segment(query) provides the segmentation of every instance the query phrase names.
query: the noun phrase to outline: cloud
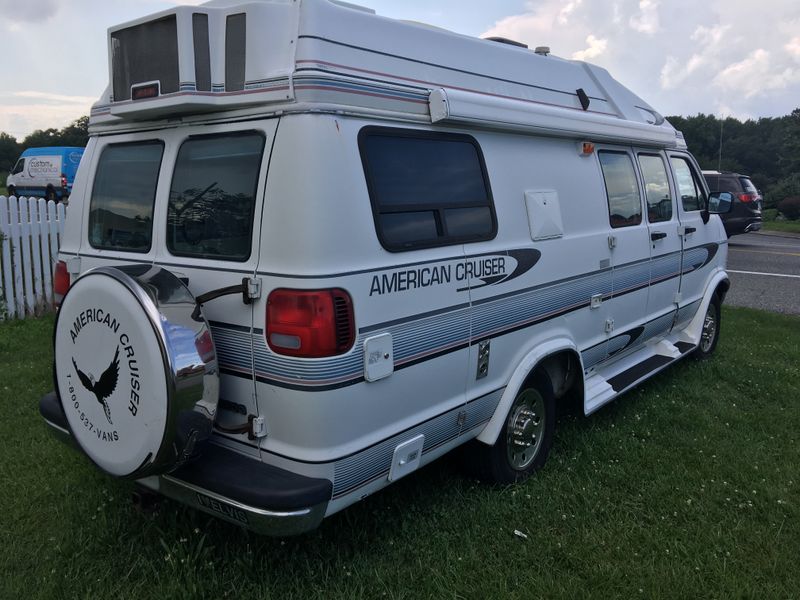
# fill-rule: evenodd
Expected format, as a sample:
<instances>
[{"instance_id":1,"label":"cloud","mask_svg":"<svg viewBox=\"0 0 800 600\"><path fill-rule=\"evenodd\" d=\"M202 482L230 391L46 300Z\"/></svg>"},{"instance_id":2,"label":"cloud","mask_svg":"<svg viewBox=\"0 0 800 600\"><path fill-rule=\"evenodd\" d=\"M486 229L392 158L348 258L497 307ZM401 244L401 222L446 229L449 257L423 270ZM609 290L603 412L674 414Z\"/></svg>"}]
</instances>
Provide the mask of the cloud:
<instances>
[{"instance_id":1,"label":"cloud","mask_svg":"<svg viewBox=\"0 0 800 600\"><path fill-rule=\"evenodd\" d=\"M730 64L714 78L713 83L722 89L742 93L748 98L761 95L774 90L783 90L794 84L800 84L800 69L789 67L775 69L773 63L771 53L760 47L750 56L738 62Z\"/></svg>"},{"instance_id":2,"label":"cloud","mask_svg":"<svg viewBox=\"0 0 800 600\"><path fill-rule=\"evenodd\" d=\"M18 0L0 0L0 12L3 16L3 21L12 29L18 29L20 24L27 23L32 23L36 24L48 21L58 13L60 7L57 0L26 0L22 2Z\"/></svg>"},{"instance_id":3,"label":"cloud","mask_svg":"<svg viewBox=\"0 0 800 600\"><path fill-rule=\"evenodd\" d=\"M32 91L22 91L0 94L0 130L8 133L20 140L36 129L62 128L81 116L87 115L96 99L82 96L72 96Z\"/></svg>"},{"instance_id":4,"label":"cloud","mask_svg":"<svg viewBox=\"0 0 800 600\"><path fill-rule=\"evenodd\" d=\"M535 0L527 3L524 11L496 22L490 34L521 40L532 47L540 45L550 46L554 55L590 61L608 69L612 76L655 107L661 114L682 114L713 113L724 107L727 114L769 116L786 115L800 104L800 2L781 0L707 0L700 2L693 0L608 0L604 2L569 0Z\"/></svg>"},{"instance_id":5,"label":"cloud","mask_svg":"<svg viewBox=\"0 0 800 600\"><path fill-rule=\"evenodd\" d=\"M564 8L559 12L557 20L559 24L564 25L568 24L569 20L569 16L581 5L583 0L573 0L564 6Z\"/></svg>"},{"instance_id":6,"label":"cloud","mask_svg":"<svg viewBox=\"0 0 800 600\"><path fill-rule=\"evenodd\" d=\"M592 35L586 37L587 48L573 53L572 59L586 61L597 57L604 53L608 44L608 39L599 39Z\"/></svg>"},{"instance_id":7,"label":"cloud","mask_svg":"<svg viewBox=\"0 0 800 600\"><path fill-rule=\"evenodd\" d=\"M655 0L640 0L639 5L639 13L633 16L629 20L629 24L631 28L638 32L652 35L659 30L659 25L658 2Z\"/></svg>"},{"instance_id":8,"label":"cloud","mask_svg":"<svg viewBox=\"0 0 800 600\"><path fill-rule=\"evenodd\" d=\"M800 61L800 36L796 36L789 41L784 47L787 52L796 59Z\"/></svg>"},{"instance_id":9,"label":"cloud","mask_svg":"<svg viewBox=\"0 0 800 600\"><path fill-rule=\"evenodd\" d=\"M88 104L90 105L95 102L98 98L86 96L75 96L35 91L24 91L12 92L10 95L17 98L27 98L34 99L46 102L61 103L84 105Z\"/></svg>"}]
</instances>

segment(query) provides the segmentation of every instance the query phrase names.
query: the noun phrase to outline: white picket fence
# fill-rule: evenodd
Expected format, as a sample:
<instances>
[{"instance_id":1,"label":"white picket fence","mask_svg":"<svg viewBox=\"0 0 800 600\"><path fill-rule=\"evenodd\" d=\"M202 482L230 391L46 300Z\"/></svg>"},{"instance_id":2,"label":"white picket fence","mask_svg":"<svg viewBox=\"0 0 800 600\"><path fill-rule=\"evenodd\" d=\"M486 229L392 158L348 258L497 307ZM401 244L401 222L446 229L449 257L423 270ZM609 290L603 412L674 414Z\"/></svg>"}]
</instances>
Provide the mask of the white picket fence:
<instances>
[{"instance_id":1,"label":"white picket fence","mask_svg":"<svg viewBox=\"0 0 800 600\"><path fill-rule=\"evenodd\" d=\"M66 209L64 205L38 198L21 198L0 196L0 319L19 318L41 314L53 306L53 278L59 243L65 227Z\"/></svg>"}]
</instances>

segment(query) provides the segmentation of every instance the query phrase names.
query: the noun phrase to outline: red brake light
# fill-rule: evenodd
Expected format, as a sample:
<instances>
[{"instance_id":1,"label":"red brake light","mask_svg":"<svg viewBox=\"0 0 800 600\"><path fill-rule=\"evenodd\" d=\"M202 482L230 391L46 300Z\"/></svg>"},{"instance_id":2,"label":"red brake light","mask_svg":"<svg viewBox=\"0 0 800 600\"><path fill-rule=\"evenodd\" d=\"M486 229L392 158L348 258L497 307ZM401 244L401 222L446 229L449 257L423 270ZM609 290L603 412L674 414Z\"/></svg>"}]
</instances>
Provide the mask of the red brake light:
<instances>
[{"instance_id":1,"label":"red brake light","mask_svg":"<svg viewBox=\"0 0 800 600\"><path fill-rule=\"evenodd\" d=\"M274 352L285 355L309 358L317 358L331 356L343 353L352 347L355 337L355 331L352 301L348 293L340 289L315 290L311 291L305 290L277 289L270 293L267 304L266 335L268 345Z\"/></svg>"},{"instance_id":2,"label":"red brake light","mask_svg":"<svg viewBox=\"0 0 800 600\"><path fill-rule=\"evenodd\" d=\"M738 193L739 200L744 203L748 203L755 200L756 196L755 194L749 193L740 193L739 195Z\"/></svg>"},{"instance_id":3,"label":"red brake light","mask_svg":"<svg viewBox=\"0 0 800 600\"><path fill-rule=\"evenodd\" d=\"M67 177L63 174L62 173L60 178L61 184L62 189L67 187Z\"/></svg>"},{"instance_id":4,"label":"red brake light","mask_svg":"<svg viewBox=\"0 0 800 600\"><path fill-rule=\"evenodd\" d=\"M58 261L56 264L53 288L54 288L55 304L58 307L61 303L70 286L70 275L67 269L67 264L63 261Z\"/></svg>"}]
</instances>

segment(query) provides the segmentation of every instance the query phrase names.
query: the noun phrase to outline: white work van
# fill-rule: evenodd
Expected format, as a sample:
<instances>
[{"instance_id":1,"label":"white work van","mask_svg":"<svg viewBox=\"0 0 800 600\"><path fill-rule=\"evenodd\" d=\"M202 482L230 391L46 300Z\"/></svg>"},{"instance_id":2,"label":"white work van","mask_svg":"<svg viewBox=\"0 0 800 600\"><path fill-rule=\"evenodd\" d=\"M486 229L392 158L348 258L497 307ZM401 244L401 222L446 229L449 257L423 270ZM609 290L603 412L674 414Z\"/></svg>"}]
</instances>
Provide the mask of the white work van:
<instances>
[{"instance_id":1,"label":"white work van","mask_svg":"<svg viewBox=\"0 0 800 600\"><path fill-rule=\"evenodd\" d=\"M41 412L53 430L74 443L103 471L261 533L298 533L468 441L472 464L485 480L508 483L522 480L543 464L552 444L557 406L576 400L588 414L686 355L707 358L718 343L721 304L729 285L725 270L727 239L715 210L730 208L729 196L709 198L702 176L682 137L656 111L600 68L495 40L483 40L378 16L369 10L327 0L277 0L179 7L109 30L110 87L91 111L90 140L73 189L56 281L62 299L55 330L55 392L42 399Z\"/></svg>"}]
</instances>

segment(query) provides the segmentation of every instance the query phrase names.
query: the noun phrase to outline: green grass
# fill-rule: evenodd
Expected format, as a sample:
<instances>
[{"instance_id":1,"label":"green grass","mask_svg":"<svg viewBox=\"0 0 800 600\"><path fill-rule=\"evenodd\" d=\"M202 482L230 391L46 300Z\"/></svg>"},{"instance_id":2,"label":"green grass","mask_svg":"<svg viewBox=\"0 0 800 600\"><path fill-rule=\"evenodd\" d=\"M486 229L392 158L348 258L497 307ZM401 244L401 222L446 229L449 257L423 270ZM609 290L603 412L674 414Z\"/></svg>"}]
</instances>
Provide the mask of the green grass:
<instances>
[{"instance_id":1,"label":"green grass","mask_svg":"<svg viewBox=\"0 0 800 600\"><path fill-rule=\"evenodd\" d=\"M37 413L38 398L50 389L50 319L0 324L0 395L4 407L0 430L4 455L0 467L0 504L3 508L0 544L0 598L409 598L634 598L792 598L800 595L800 319L744 309L724 309L722 341L712 362L682 361L589 418L563 417L550 459L541 473L522 485L499 489L487 487L461 475L457 457L447 457L335 516L310 535L282 540L259 537L167 500L156 513L138 513L129 501L131 485L102 475L80 455L51 438Z\"/></svg>"},{"instance_id":2,"label":"green grass","mask_svg":"<svg viewBox=\"0 0 800 600\"><path fill-rule=\"evenodd\" d=\"M762 224L762 230L769 231L775 231L796 233L800 234L800 220L793 221L783 220L780 221L776 220L771 221L764 221Z\"/></svg>"}]
</instances>

